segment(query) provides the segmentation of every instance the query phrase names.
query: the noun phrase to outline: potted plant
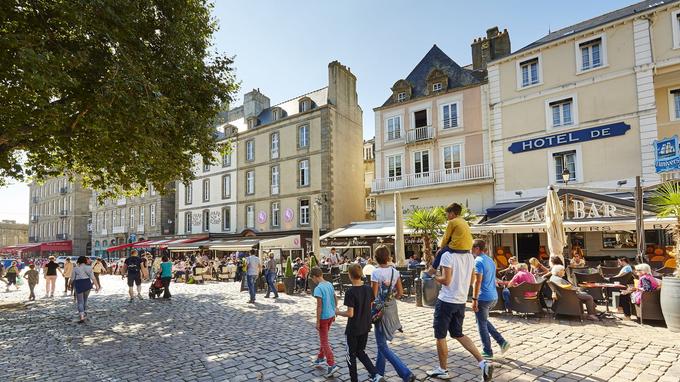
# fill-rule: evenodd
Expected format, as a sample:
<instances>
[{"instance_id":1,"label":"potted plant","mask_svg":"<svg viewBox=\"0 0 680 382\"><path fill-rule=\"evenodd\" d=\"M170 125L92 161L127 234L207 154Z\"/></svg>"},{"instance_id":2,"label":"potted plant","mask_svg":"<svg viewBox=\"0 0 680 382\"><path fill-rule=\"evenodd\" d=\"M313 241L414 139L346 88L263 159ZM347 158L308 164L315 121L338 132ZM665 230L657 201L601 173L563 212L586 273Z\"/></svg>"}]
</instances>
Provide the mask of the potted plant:
<instances>
[{"instance_id":1,"label":"potted plant","mask_svg":"<svg viewBox=\"0 0 680 382\"><path fill-rule=\"evenodd\" d=\"M313 295L314 290L317 285L313 280L311 276L311 272L310 272L307 279L307 284L310 290L310 293ZM310 253L309 266L310 271L314 267L318 266L318 262L314 253Z\"/></svg>"},{"instance_id":2,"label":"potted plant","mask_svg":"<svg viewBox=\"0 0 680 382\"><path fill-rule=\"evenodd\" d=\"M440 207L431 208L415 209L409 215L406 221L406 226L414 231L414 233L420 235L423 241L423 259L428 267L432 262L432 240L436 240L437 235L440 235L447 221L444 209Z\"/></svg>"},{"instance_id":3,"label":"potted plant","mask_svg":"<svg viewBox=\"0 0 680 382\"><path fill-rule=\"evenodd\" d=\"M295 279L293 271L292 260L292 256L288 256L286 263L283 280L284 285L285 293L291 295L294 293L295 285Z\"/></svg>"},{"instance_id":4,"label":"potted plant","mask_svg":"<svg viewBox=\"0 0 680 382\"><path fill-rule=\"evenodd\" d=\"M660 302L663 315L668 329L674 332L680 332L680 276L678 271L677 258L680 253L680 182L676 181L670 181L661 185L655 192L650 201L653 205L658 207L658 217L673 217L677 220L673 230L673 234L676 246L675 250L676 262L676 269L672 277L663 277L660 295Z\"/></svg>"}]
</instances>

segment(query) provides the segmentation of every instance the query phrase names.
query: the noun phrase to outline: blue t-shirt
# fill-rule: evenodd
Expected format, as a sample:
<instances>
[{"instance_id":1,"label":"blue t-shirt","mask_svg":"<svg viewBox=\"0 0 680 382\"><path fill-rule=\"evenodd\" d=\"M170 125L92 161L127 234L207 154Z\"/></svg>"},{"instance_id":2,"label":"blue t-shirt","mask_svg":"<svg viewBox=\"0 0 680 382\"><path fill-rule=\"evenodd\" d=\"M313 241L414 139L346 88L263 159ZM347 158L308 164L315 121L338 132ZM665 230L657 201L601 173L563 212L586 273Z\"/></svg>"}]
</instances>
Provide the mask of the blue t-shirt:
<instances>
[{"instance_id":1,"label":"blue t-shirt","mask_svg":"<svg viewBox=\"0 0 680 382\"><path fill-rule=\"evenodd\" d=\"M161 272L161 277L163 278L168 277L172 277L172 269L173 263L171 262L162 262L160 266Z\"/></svg>"},{"instance_id":2,"label":"blue t-shirt","mask_svg":"<svg viewBox=\"0 0 680 382\"><path fill-rule=\"evenodd\" d=\"M496 288L496 267L492 259L484 253L475 258L475 273L482 275L482 280L480 292L477 300L487 302L497 300L498 296Z\"/></svg>"},{"instance_id":3,"label":"blue t-shirt","mask_svg":"<svg viewBox=\"0 0 680 382\"><path fill-rule=\"evenodd\" d=\"M326 281L322 281L324 282L319 283L314 290L314 297L321 298L322 302L322 306L321 319L327 319L331 318L335 316L335 309L336 307L334 297L334 290L332 284Z\"/></svg>"},{"instance_id":4,"label":"blue t-shirt","mask_svg":"<svg viewBox=\"0 0 680 382\"><path fill-rule=\"evenodd\" d=\"M621 273L632 273L632 268L628 263L627 265L623 266L620 272Z\"/></svg>"}]
</instances>

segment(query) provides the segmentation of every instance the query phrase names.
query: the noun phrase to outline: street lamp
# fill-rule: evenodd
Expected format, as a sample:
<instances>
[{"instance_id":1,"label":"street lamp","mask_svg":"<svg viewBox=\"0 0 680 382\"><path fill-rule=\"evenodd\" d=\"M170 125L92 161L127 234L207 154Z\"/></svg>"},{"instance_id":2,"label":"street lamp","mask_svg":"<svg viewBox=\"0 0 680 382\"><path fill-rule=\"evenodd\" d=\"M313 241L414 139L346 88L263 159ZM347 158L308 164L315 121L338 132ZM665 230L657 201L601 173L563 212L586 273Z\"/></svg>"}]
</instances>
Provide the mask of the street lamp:
<instances>
[{"instance_id":1,"label":"street lamp","mask_svg":"<svg viewBox=\"0 0 680 382\"><path fill-rule=\"evenodd\" d=\"M561 174L563 182L565 183L565 187L567 185L570 179L570 172L566 167Z\"/></svg>"}]
</instances>

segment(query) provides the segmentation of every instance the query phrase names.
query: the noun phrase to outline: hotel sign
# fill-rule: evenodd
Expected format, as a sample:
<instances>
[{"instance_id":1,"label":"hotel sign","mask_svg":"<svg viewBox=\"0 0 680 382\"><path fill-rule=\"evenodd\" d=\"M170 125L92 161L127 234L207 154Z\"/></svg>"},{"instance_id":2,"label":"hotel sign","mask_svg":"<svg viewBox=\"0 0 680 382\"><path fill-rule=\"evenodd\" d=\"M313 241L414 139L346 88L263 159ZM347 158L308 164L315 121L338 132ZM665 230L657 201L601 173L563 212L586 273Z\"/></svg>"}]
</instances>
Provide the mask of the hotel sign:
<instances>
[{"instance_id":1,"label":"hotel sign","mask_svg":"<svg viewBox=\"0 0 680 382\"><path fill-rule=\"evenodd\" d=\"M655 153L655 164L656 172L659 173L680 170L680 148L678 134L670 138L667 138L653 142Z\"/></svg>"},{"instance_id":2,"label":"hotel sign","mask_svg":"<svg viewBox=\"0 0 680 382\"><path fill-rule=\"evenodd\" d=\"M509 147L509 151L515 154L530 151L554 147L564 145L607 138L624 135L630 128L630 125L623 122L579 130L521 141L513 142Z\"/></svg>"}]
</instances>

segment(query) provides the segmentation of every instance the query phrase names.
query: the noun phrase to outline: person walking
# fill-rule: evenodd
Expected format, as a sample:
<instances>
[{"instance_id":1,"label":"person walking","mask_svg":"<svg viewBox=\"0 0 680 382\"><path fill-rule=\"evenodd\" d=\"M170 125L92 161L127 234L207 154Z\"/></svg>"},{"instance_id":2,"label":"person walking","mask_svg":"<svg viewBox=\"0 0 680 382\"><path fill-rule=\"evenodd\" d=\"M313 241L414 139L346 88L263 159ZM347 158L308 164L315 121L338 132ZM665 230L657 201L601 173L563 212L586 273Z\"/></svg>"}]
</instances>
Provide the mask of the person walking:
<instances>
[{"instance_id":1,"label":"person walking","mask_svg":"<svg viewBox=\"0 0 680 382\"><path fill-rule=\"evenodd\" d=\"M65 280L65 284L64 295L67 295L70 283L69 281L73 270L73 263L72 263L70 258L68 256L65 260L62 274Z\"/></svg>"},{"instance_id":2,"label":"person walking","mask_svg":"<svg viewBox=\"0 0 680 382\"><path fill-rule=\"evenodd\" d=\"M102 273L106 273L106 269L101 258L97 258L93 266L93 270L94 276L97 282L97 284L101 286L100 278L100 274Z\"/></svg>"},{"instance_id":3,"label":"person walking","mask_svg":"<svg viewBox=\"0 0 680 382\"><path fill-rule=\"evenodd\" d=\"M249 303L254 304L256 296L256 281L261 271L261 263L256 251L251 251L250 255L246 260L246 269L247 285L250 297Z\"/></svg>"},{"instance_id":4,"label":"person walking","mask_svg":"<svg viewBox=\"0 0 680 382\"><path fill-rule=\"evenodd\" d=\"M30 292L29 297L29 301L34 301L35 297L34 288L38 284L39 280L39 272L35 268L35 264L30 264L29 269L23 276L28 282Z\"/></svg>"},{"instance_id":5,"label":"person walking","mask_svg":"<svg viewBox=\"0 0 680 382\"><path fill-rule=\"evenodd\" d=\"M160 265L163 261L163 258L169 259L168 258L167 256L162 256L156 255L153 259L151 263L152 264L151 269L152 274L151 277L152 281L154 280L157 274L161 269Z\"/></svg>"},{"instance_id":6,"label":"person walking","mask_svg":"<svg viewBox=\"0 0 680 382\"><path fill-rule=\"evenodd\" d=\"M140 267L141 280L146 281L150 279L149 276L149 268L150 262L149 264L146 256L141 256L140 259L141 260Z\"/></svg>"},{"instance_id":7,"label":"person walking","mask_svg":"<svg viewBox=\"0 0 680 382\"><path fill-rule=\"evenodd\" d=\"M274 254L270 252L269 257L266 263L266 275L268 287L267 295L266 293L265 298L269 298L272 291L275 299L279 297L277 289L275 284L277 276L277 271L276 262L274 259Z\"/></svg>"},{"instance_id":8,"label":"person walking","mask_svg":"<svg viewBox=\"0 0 680 382\"><path fill-rule=\"evenodd\" d=\"M445 209L447 216L448 222L442 243L449 242L450 251L442 253L440 265L441 273L434 278L441 286L435 308L433 325L436 341L439 365L427 373L430 377L449 379L447 367L448 361L447 332L463 346L477 361L481 370L483 381L492 381L493 365L485 360L471 339L463 334L462 328L465 315L465 309L474 266L474 259L471 252L473 241L468 223L460 216L462 212L462 205L453 203ZM427 272L433 276L436 271L431 267Z\"/></svg>"},{"instance_id":9,"label":"person walking","mask_svg":"<svg viewBox=\"0 0 680 382\"><path fill-rule=\"evenodd\" d=\"M77 266L73 267L70 277L72 288L76 295L78 313L80 318L79 323L84 323L87 316L87 301L90 291L94 284L95 291L99 291L99 284L94 276L92 268L88 263L88 260L86 256L80 256L76 262Z\"/></svg>"},{"instance_id":10,"label":"person walking","mask_svg":"<svg viewBox=\"0 0 680 382\"><path fill-rule=\"evenodd\" d=\"M331 325L335 320L335 316L337 301L332 284L324 280L322 270L318 267L313 267L310 273L313 281L318 284L312 293L316 300L316 326L319 336L319 351L316 359L313 364L314 367L320 367L327 366L326 377L331 378L338 372L340 368L335 362L333 353L328 338Z\"/></svg>"},{"instance_id":11,"label":"person walking","mask_svg":"<svg viewBox=\"0 0 680 382\"><path fill-rule=\"evenodd\" d=\"M486 359L493 359L493 351L491 347L490 335L497 342L501 349L501 354L505 354L510 347L510 345L496 329L489 320L489 310L496 305L498 298L498 294L496 288L496 267L494 262L488 255L485 241L478 239L473 241L472 253L475 257L474 268L474 280L472 300L472 308L475 313L480 337L483 346L482 357Z\"/></svg>"},{"instance_id":12,"label":"person walking","mask_svg":"<svg viewBox=\"0 0 680 382\"><path fill-rule=\"evenodd\" d=\"M348 268L348 272L352 285L345 293L344 304L348 309L345 311L337 311L337 315L346 317L348 318L345 331L347 360L351 382L358 382L357 367L357 357L360 360L368 372L372 382L383 382L384 378L378 372L371 360L365 352L368 336L371 326L371 306L373 298L373 292L371 288L363 283L362 276L362 268L359 264L353 263Z\"/></svg>"},{"instance_id":13,"label":"person walking","mask_svg":"<svg viewBox=\"0 0 680 382\"><path fill-rule=\"evenodd\" d=\"M133 285L136 285L137 289L137 297L141 300L143 299L141 295L141 260L136 250L132 250L129 257L124 261L122 274L127 276L127 283L129 291L130 301L131 303L134 299L134 292Z\"/></svg>"},{"instance_id":14,"label":"person walking","mask_svg":"<svg viewBox=\"0 0 680 382\"><path fill-rule=\"evenodd\" d=\"M63 275L63 273L59 265L55 261L55 256L49 256L49 261L45 264L43 274L46 281L46 293L45 297L54 297L55 285L56 287L57 271Z\"/></svg>"},{"instance_id":15,"label":"person walking","mask_svg":"<svg viewBox=\"0 0 680 382\"><path fill-rule=\"evenodd\" d=\"M163 284L164 290L163 299L171 299L171 294L169 290L170 283L173 275L172 271L173 267L173 263L169 260L167 256L163 256L159 265L159 270L161 273L161 279Z\"/></svg>"},{"instance_id":16,"label":"person walking","mask_svg":"<svg viewBox=\"0 0 680 382\"><path fill-rule=\"evenodd\" d=\"M13 284L18 291L19 287L17 284L17 277L19 273L17 266L17 262L16 261L12 261L10 266L8 267L6 271L5 276L7 280L6 292L10 292L10 286Z\"/></svg>"},{"instance_id":17,"label":"person walking","mask_svg":"<svg viewBox=\"0 0 680 382\"><path fill-rule=\"evenodd\" d=\"M397 331L401 331L402 327L399 320L397 301L403 294L403 288L399 272L389 264L391 256L390 250L386 246L382 245L375 249L375 258L378 264L371 274L371 284L375 300L374 307L382 306L382 317L375 325L375 334L377 349L376 370L379 375L385 375L386 360L390 362L401 379L405 382L411 382L416 380L415 375L388 346L387 342L392 340Z\"/></svg>"}]
</instances>

